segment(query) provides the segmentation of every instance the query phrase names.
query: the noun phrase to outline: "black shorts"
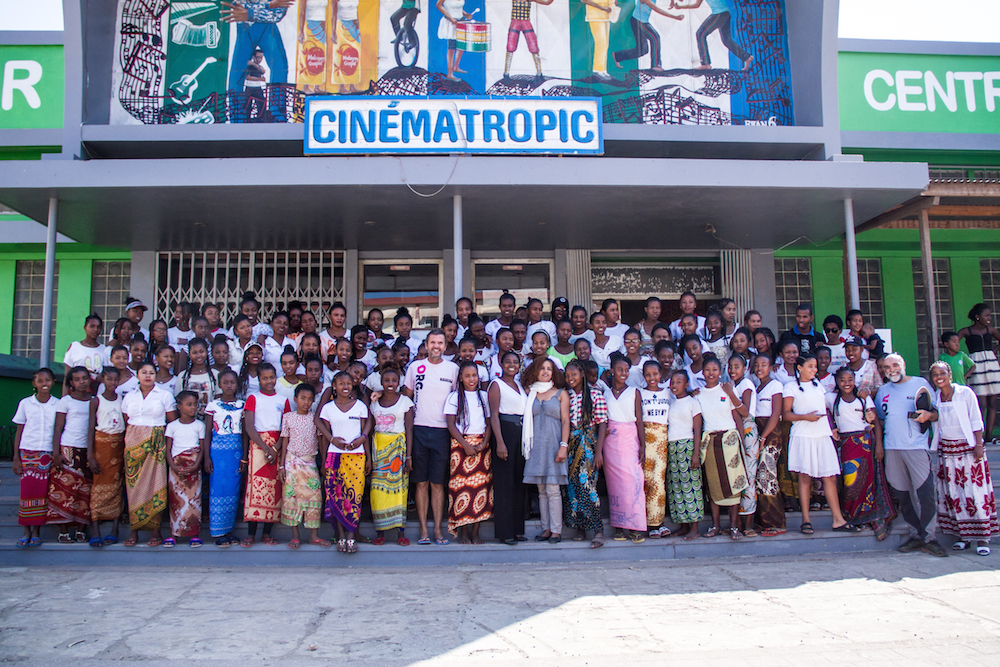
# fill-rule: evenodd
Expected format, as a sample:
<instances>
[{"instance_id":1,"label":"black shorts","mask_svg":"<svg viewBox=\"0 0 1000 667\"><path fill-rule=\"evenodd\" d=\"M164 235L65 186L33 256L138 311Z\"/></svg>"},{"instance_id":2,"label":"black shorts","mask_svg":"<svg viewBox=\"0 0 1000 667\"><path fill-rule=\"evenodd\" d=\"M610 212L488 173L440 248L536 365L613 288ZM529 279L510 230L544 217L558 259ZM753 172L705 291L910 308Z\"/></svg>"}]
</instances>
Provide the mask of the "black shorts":
<instances>
[{"instance_id":1,"label":"black shorts","mask_svg":"<svg viewBox=\"0 0 1000 667\"><path fill-rule=\"evenodd\" d=\"M412 470L410 474L410 480L415 483L428 482L445 486L448 482L450 471L450 435L448 429L420 426L415 425L413 429Z\"/></svg>"}]
</instances>

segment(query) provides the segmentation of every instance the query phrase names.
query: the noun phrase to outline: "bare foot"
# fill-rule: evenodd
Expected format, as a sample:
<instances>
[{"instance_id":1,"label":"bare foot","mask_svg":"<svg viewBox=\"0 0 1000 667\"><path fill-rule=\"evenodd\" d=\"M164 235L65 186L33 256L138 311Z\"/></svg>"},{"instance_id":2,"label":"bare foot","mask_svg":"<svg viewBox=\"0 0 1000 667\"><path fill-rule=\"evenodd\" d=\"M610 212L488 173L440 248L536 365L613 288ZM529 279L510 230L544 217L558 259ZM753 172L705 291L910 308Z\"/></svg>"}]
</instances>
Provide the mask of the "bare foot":
<instances>
[{"instance_id":1,"label":"bare foot","mask_svg":"<svg viewBox=\"0 0 1000 667\"><path fill-rule=\"evenodd\" d=\"M695 530L692 530L682 538L686 541L697 540L700 536L699 532Z\"/></svg>"},{"instance_id":2,"label":"bare foot","mask_svg":"<svg viewBox=\"0 0 1000 667\"><path fill-rule=\"evenodd\" d=\"M472 544L472 540L467 536L463 535L457 540L459 544L466 545Z\"/></svg>"},{"instance_id":3,"label":"bare foot","mask_svg":"<svg viewBox=\"0 0 1000 667\"><path fill-rule=\"evenodd\" d=\"M743 68L743 72L747 70L751 67L755 60L755 58L752 54L744 64Z\"/></svg>"},{"instance_id":4,"label":"bare foot","mask_svg":"<svg viewBox=\"0 0 1000 667\"><path fill-rule=\"evenodd\" d=\"M484 541L477 535L470 542L474 545L483 545Z\"/></svg>"},{"instance_id":5,"label":"bare foot","mask_svg":"<svg viewBox=\"0 0 1000 667\"><path fill-rule=\"evenodd\" d=\"M467 73L467 71L466 70L462 70L458 68L454 68L454 73L461 74Z\"/></svg>"}]
</instances>

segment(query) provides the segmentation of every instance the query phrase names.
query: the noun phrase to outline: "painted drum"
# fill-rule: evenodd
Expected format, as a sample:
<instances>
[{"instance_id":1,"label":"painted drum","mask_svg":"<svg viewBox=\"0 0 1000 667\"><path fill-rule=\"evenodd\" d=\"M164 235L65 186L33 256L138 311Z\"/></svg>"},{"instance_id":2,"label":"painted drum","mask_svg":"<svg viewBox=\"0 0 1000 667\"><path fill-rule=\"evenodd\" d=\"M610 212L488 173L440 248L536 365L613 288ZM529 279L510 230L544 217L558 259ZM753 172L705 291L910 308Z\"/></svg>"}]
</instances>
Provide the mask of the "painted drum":
<instances>
[{"instance_id":1,"label":"painted drum","mask_svg":"<svg viewBox=\"0 0 1000 667\"><path fill-rule=\"evenodd\" d=\"M491 31L490 24L485 22L463 21L459 21L456 25L456 48L459 50L473 52L484 53L491 50Z\"/></svg>"}]
</instances>

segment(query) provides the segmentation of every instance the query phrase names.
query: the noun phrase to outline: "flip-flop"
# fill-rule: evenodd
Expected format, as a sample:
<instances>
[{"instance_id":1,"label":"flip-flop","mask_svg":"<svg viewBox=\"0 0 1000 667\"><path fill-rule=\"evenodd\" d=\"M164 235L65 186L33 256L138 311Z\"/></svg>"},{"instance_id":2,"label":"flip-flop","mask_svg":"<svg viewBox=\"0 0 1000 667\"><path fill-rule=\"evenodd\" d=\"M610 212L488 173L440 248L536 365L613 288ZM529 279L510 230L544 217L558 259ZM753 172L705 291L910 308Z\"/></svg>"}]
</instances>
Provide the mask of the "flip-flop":
<instances>
[{"instance_id":1,"label":"flip-flop","mask_svg":"<svg viewBox=\"0 0 1000 667\"><path fill-rule=\"evenodd\" d=\"M117 544L118 540L115 536L109 535L104 537L103 542L106 545L110 545Z\"/></svg>"},{"instance_id":2,"label":"flip-flop","mask_svg":"<svg viewBox=\"0 0 1000 667\"><path fill-rule=\"evenodd\" d=\"M27 548L30 543L30 538L24 537L19 539L18 539L15 545L18 548Z\"/></svg>"},{"instance_id":3,"label":"flip-flop","mask_svg":"<svg viewBox=\"0 0 1000 667\"><path fill-rule=\"evenodd\" d=\"M128 539L127 537L123 543L124 548L125 547L135 547L137 544L137 539L129 537Z\"/></svg>"},{"instance_id":4,"label":"flip-flop","mask_svg":"<svg viewBox=\"0 0 1000 667\"><path fill-rule=\"evenodd\" d=\"M599 537L595 536L591 541L591 544L590 548L599 548L603 546L605 542L605 537Z\"/></svg>"},{"instance_id":5,"label":"flip-flop","mask_svg":"<svg viewBox=\"0 0 1000 667\"><path fill-rule=\"evenodd\" d=\"M279 544L277 540L269 535L262 537L262 543L269 546L273 546Z\"/></svg>"},{"instance_id":6,"label":"flip-flop","mask_svg":"<svg viewBox=\"0 0 1000 667\"><path fill-rule=\"evenodd\" d=\"M717 526L711 526L702 537L707 538L712 538L716 536L720 533L720 528Z\"/></svg>"},{"instance_id":7,"label":"flip-flop","mask_svg":"<svg viewBox=\"0 0 1000 667\"><path fill-rule=\"evenodd\" d=\"M371 543L375 546L381 546L385 544L385 540L383 536L377 536Z\"/></svg>"},{"instance_id":8,"label":"flip-flop","mask_svg":"<svg viewBox=\"0 0 1000 667\"><path fill-rule=\"evenodd\" d=\"M431 545L432 541L430 537L420 537L417 543L419 545Z\"/></svg>"},{"instance_id":9,"label":"flip-flop","mask_svg":"<svg viewBox=\"0 0 1000 667\"><path fill-rule=\"evenodd\" d=\"M190 539L190 547L193 548L198 548L202 546L203 545L203 541L199 538L195 537Z\"/></svg>"},{"instance_id":10,"label":"flip-flop","mask_svg":"<svg viewBox=\"0 0 1000 667\"><path fill-rule=\"evenodd\" d=\"M435 538L434 543L439 546L447 545L451 542L446 538L440 537L442 538Z\"/></svg>"},{"instance_id":11,"label":"flip-flop","mask_svg":"<svg viewBox=\"0 0 1000 667\"><path fill-rule=\"evenodd\" d=\"M298 549L300 546L300 540L296 539L290 539L287 545L289 549Z\"/></svg>"},{"instance_id":12,"label":"flip-flop","mask_svg":"<svg viewBox=\"0 0 1000 667\"><path fill-rule=\"evenodd\" d=\"M326 548L328 548L331 546L331 542L321 538L316 538L318 539L308 541L310 545L314 545Z\"/></svg>"},{"instance_id":13,"label":"flip-flop","mask_svg":"<svg viewBox=\"0 0 1000 667\"><path fill-rule=\"evenodd\" d=\"M95 536L89 539L89 543L90 547L95 548L101 548L103 545L103 541L99 536Z\"/></svg>"},{"instance_id":14,"label":"flip-flop","mask_svg":"<svg viewBox=\"0 0 1000 667\"><path fill-rule=\"evenodd\" d=\"M862 532L861 528L848 523L847 523L840 526L834 527L832 529L833 533L834 532L857 533Z\"/></svg>"},{"instance_id":15,"label":"flip-flop","mask_svg":"<svg viewBox=\"0 0 1000 667\"><path fill-rule=\"evenodd\" d=\"M164 540L160 538L152 537L147 543L147 547L158 547L163 544L164 544Z\"/></svg>"},{"instance_id":16,"label":"flip-flop","mask_svg":"<svg viewBox=\"0 0 1000 667\"><path fill-rule=\"evenodd\" d=\"M770 528L770 527L763 530L760 534L764 537L775 537L786 533L785 529Z\"/></svg>"},{"instance_id":17,"label":"flip-flop","mask_svg":"<svg viewBox=\"0 0 1000 667\"><path fill-rule=\"evenodd\" d=\"M252 547L255 543L255 539L252 537L245 537L240 543L240 547L248 548Z\"/></svg>"},{"instance_id":18,"label":"flip-flop","mask_svg":"<svg viewBox=\"0 0 1000 667\"><path fill-rule=\"evenodd\" d=\"M409 546L410 544L410 540L404 536L400 536L397 540L397 545L402 546Z\"/></svg>"},{"instance_id":19,"label":"flip-flop","mask_svg":"<svg viewBox=\"0 0 1000 667\"><path fill-rule=\"evenodd\" d=\"M172 548L176 546L176 539L172 537L162 540L162 546L165 548ZM158 546L153 544L153 539L151 539L148 546Z\"/></svg>"}]
</instances>

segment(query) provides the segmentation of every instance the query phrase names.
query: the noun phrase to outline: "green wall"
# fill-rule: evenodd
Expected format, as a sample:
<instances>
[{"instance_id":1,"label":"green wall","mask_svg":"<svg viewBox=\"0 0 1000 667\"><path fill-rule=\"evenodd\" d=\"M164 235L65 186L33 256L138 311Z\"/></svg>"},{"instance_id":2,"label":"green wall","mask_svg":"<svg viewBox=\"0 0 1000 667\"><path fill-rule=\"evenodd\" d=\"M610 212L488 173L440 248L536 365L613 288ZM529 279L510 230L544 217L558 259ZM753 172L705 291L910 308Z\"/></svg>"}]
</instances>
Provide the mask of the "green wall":
<instances>
[{"instance_id":1,"label":"green wall","mask_svg":"<svg viewBox=\"0 0 1000 667\"><path fill-rule=\"evenodd\" d=\"M892 330L894 348L915 368L918 362L918 337L914 296L912 258L920 257L919 234L918 230L876 229L858 235L856 239L858 258L880 258L883 290L883 305L887 327ZM995 230L931 230L932 253L935 258L949 258L955 324L958 329L969 323L966 316L971 306L983 300L980 258L1000 257L1000 234ZM838 238L822 245L792 247L775 253L778 258L808 257L811 261L812 283L817 322L831 313L843 317L846 312L843 261L843 240Z\"/></svg>"}]
</instances>

